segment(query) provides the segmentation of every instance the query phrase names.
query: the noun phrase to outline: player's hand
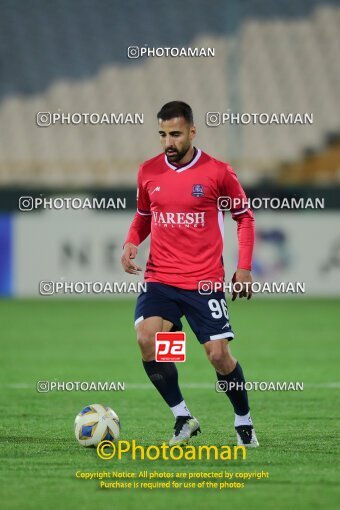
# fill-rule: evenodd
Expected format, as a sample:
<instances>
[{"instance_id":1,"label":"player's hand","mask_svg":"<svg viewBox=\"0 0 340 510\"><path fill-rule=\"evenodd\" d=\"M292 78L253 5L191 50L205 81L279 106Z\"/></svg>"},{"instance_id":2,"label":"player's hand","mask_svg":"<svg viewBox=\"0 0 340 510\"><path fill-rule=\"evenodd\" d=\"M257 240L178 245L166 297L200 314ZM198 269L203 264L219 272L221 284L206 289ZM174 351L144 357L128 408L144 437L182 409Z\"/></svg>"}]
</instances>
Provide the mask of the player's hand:
<instances>
[{"instance_id":1,"label":"player's hand","mask_svg":"<svg viewBox=\"0 0 340 510\"><path fill-rule=\"evenodd\" d=\"M237 297L241 298L245 297L249 300L252 295L251 285L253 281L253 279L250 271L242 269L237 269L233 276L232 281L233 285L236 282L242 284L242 288L240 292L236 292L233 288L232 301L234 301ZM241 285L237 285L237 289Z\"/></svg>"},{"instance_id":2,"label":"player's hand","mask_svg":"<svg viewBox=\"0 0 340 510\"><path fill-rule=\"evenodd\" d=\"M124 249L123 254L121 258L121 262L125 272L129 273L130 274L138 275L141 270L142 272L142 268L137 265L133 262L137 254L138 250L137 246L131 243L126 243L124 247Z\"/></svg>"}]
</instances>

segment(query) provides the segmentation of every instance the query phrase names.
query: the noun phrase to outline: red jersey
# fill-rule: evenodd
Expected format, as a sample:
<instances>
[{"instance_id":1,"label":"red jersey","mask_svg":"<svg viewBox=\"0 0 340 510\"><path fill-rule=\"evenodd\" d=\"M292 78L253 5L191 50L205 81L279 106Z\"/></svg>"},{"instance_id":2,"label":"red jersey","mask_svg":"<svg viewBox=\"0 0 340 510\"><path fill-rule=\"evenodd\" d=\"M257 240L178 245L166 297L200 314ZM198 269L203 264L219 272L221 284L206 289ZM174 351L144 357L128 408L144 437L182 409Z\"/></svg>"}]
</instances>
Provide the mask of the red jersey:
<instances>
[{"instance_id":1,"label":"red jersey","mask_svg":"<svg viewBox=\"0 0 340 510\"><path fill-rule=\"evenodd\" d=\"M213 282L224 282L223 257L224 213L218 209L218 197L227 197L240 205L231 209L232 217L238 224L239 257L238 268L250 270L254 240L254 218L247 204L246 196L232 168L226 163L219 161L198 149L195 156L187 165L178 167L170 163L164 153L145 162L139 167L138 180L137 212L129 230L125 243L130 242L138 246L151 233L150 253L145 272L145 282L158 282L189 290L197 289L199 280L209 280Z\"/></svg>"}]
</instances>

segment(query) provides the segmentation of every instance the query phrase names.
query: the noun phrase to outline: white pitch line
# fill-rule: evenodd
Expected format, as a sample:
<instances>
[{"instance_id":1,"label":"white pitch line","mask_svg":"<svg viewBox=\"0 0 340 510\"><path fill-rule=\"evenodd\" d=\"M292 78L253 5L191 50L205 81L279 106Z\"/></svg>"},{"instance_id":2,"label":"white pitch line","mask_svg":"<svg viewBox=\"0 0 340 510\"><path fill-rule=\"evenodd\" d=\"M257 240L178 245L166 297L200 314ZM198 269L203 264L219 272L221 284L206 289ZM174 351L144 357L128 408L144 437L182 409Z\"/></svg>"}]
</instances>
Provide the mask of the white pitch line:
<instances>
[{"instance_id":1,"label":"white pitch line","mask_svg":"<svg viewBox=\"0 0 340 510\"><path fill-rule=\"evenodd\" d=\"M318 383L304 383L302 381L298 381L303 383L304 389L340 389L340 382ZM27 389L36 390L36 387L34 383L9 383L5 384L0 384L0 388L7 389ZM203 383L180 383L181 388L186 389L210 389L215 390L215 384ZM153 389L154 391L154 386L150 383L125 383L125 389L128 390L132 389L135 390L148 390ZM55 381L60 383L73 382L71 381ZM54 388L53 392L58 392L58 390ZM262 381L268 383L272 381ZM287 391L286 389L281 391ZM279 381L282 383L283 381Z\"/></svg>"},{"instance_id":2,"label":"white pitch line","mask_svg":"<svg viewBox=\"0 0 340 510\"><path fill-rule=\"evenodd\" d=\"M215 385L214 384L204 383L184 383L180 384L181 387L187 389L215 389ZM126 389L135 389L139 390L139 389L143 390L146 389L154 388L154 386L150 383L126 383Z\"/></svg>"}]
</instances>

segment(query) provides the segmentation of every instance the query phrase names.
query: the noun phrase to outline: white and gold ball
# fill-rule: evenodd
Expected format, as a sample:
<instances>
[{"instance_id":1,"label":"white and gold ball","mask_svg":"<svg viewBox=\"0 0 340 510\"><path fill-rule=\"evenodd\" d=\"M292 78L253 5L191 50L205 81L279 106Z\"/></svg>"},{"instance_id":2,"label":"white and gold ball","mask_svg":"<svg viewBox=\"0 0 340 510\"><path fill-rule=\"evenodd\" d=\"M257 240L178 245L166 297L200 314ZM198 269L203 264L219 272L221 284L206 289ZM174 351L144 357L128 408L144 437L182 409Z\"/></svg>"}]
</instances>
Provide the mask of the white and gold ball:
<instances>
[{"instance_id":1,"label":"white and gold ball","mask_svg":"<svg viewBox=\"0 0 340 510\"><path fill-rule=\"evenodd\" d=\"M75 417L75 434L76 438L81 445L86 447L91 446L97 446L101 441L106 440L115 441L118 439L120 432L120 421L118 415L109 407L104 406L100 404L92 404L86 407Z\"/></svg>"}]
</instances>

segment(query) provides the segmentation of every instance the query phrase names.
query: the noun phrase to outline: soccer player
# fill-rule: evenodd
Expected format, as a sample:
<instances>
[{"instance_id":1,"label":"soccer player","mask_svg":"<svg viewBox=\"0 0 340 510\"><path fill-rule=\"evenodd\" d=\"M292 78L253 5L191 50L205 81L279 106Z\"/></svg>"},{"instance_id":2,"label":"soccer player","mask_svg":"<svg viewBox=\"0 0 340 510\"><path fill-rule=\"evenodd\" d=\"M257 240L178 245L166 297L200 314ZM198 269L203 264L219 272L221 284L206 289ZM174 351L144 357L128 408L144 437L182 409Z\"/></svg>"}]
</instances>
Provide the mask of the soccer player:
<instances>
[{"instance_id":1,"label":"soccer player","mask_svg":"<svg viewBox=\"0 0 340 510\"><path fill-rule=\"evenodd\" d=\"M160 139L164 152L141 164L138 175L138 187L137 210L127 236L121 261L126 273L137 275L143 269L135 263L138 247L151 233L150 252L145 272L147 290L138 296L135 313L135 325L144 368L150 380L173 412L175 419L174 434L168 445L186 444L190 438L200 431L200 424L187 407L179 385L177 368L174 362L155 362L155 333L163 331L178 331L182 329L181 317L185 316L198 341L202 344L209 360L215 369L220 386L224 388L234 410L237 444L255 448L258 444L250 414L247 392L244 386L245 380L241 366L231 354L229 343L234 337L223 290L224 272L222 253L223 249L223 213L218 206L218 197L230 197L232 218L237 222L239 252L238 265L232 281L238 282L239 292L233 292L233 298L251 297L251 267L254 238L254 218L247 204L246 196L232 168L226 163L217 160L192 145L196 133L191 107L182 101L173 101L164 105L157 115ZM206 287L200 286L199 281L210 281L212 293L204 294Z\"/></svg>"}]
</instances>

